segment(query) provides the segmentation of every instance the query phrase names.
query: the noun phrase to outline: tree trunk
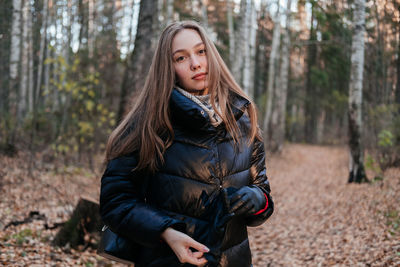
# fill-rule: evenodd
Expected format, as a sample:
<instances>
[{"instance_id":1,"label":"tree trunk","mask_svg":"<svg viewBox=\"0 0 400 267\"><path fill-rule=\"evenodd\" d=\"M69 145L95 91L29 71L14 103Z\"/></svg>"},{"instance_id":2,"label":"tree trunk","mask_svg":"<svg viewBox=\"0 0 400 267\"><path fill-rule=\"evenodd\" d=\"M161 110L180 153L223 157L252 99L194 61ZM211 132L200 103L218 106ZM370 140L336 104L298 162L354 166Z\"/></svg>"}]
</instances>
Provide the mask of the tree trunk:
<instances>
[{"instance_id":1,"label":"tree trunk","mask_svg":"<svg viewBox=\"0 0 400 267\"><path fill-rule=\"evenodd\" d=\"M364 168L363 161L362 127L362 94L364 59L364 46L365 24L365 0L355 0L354 19L354 29L352 41L351 68L349 91L349 128L350 168L349 178L348 183L355 182L359 183L367 180Z\"/></svg>"},{"instance_id":2,"label":"tree trunk","mask_svg":"<svg viewBox=\"0 0 400 267\"><path fill-rule=\"evenodd\" d=\"M39 98L41 94L42 81L43 65L45 50L47 32L48 14L48 0L44 0L43 7L43 16L42 20L43 26L42 25L43 32L41 36L40 42L39 59L38 65L37 78L35 94L34 102L37 103Z\"/></svg>"},{"instance_id":3,"label":"tree trunk","mask_svg":"<svg viewBox=\"0 0 400 267\"><path fill-rule=\"evenodd\" d=\"M12 24L11 31L11 47L9 72L10 74L10 86L9 90L10 94L10 104L15 105L18 103L17 98L17 93L19 86L20 63L21 51L21 34L22 34L21 30L22 8L22 4L21 0L13 0Z\"/></svg>"},{"instance_id":4,"label":"tree trunk","mask_svg":"<svg viewBox=\"0 0 400 267\"><path fill-rule=\"evenodd\" d=\"M21 76L19 90L18 103L18 107L17 124L20 124L25 117L27 110L27 105L29 74L29 37L28 39L29 34L29 30L30 10L30 2L27 0L25 0L22 10L23 17L22 30L22 42L21 65Z\"/></svg>"},{"instance_id":5,"label":"tree trunk","mask_svg":"<svg viewBox=\"0 0 400 267\"><path fill-rule=\"evenodd\" d=\"M11 41L12 19L13 19L11 10L13 9L11 0L1 1L0 8L0 31L2 34L2 38L0 38L0 58L1 62L0 67L0 111L2 115L0 121L5 121L9 119L9 116L5 114L9 114L9 102L10 68L10 55L12 50L11 47ZM2 137L0 133L0 138Z\"/></svg>"},{"instance_id":6,"label":"tree trunk","mask_svg":"<svg viewBox=\"0 0 400 267\"><path fill-rule=\"evenodd\" d=\"M157 0L148 0L146 1L141 1L135 41L135 47L133 52L130 57L127 68L125 69L121 91L118 115L118 119L121 120L124 114L129 93L138 93L142 88L149 69L154 51L153 42L155 29L158 23L158 11L153 9L157 6Z\"/></svg>"},{"instance_id":7,"label":"tree trunk","mask_svg":"<svg viewBox=\"0 0 400 267\"><path fill-rule=\"evenodd\" d=\"M281 53L282 60L280 68L279 85L281 86L276 88L278 98L276 99L277 104L275 108L277 115L277 124L272 126L271 127L273 144L274 144L273 150L279 152L282 150L283 145L285 138L286 107L288 86L289 78L290 56L290 32L291 10L290 12L291 4L291 0L287 0L286 19L286 28L283 33Z\"/></svg>"},{"instance_id":8,"label":"tree trunk","mask_svg":"<svg viewBox=\"0 0 400 267\"><path fill-rule=\"evenodd\" d=\"M89 13L88 22L88 54L90 62L93 58L94 52L94 40L95 36L94 31L95 33L94 16L94 0L88 0L88 15Z\"/></svg>"},{"instance_id":9,"label":"tree trunk","mask_svg":"<svg viewBox=\"0 0 400 267\"><path fill-rule=\"evenodd\" d=\"M275 91L274 89L275 81L275 70L277 66L278 52L280 44L280 20L279 1L277 1L278 8L274 22L273 36L272 39L271 51L269 61L268 75L267 94L267 100L263 126L264 133L267 137L266 140L269 140L269 126L271 118L273 104Z\"/></svg>"},{"instance_id":10,"label":"tree trunk","mask_svg":"<svg viewBox=\"0 0 400 267\"><path fill-rule=\"evenodd\" d=\"M266 43L264 31L264 26L261 24L265 21L266 13L266 0L262 0L260 4L260 15L258 21L258 30L256 36L256 52L255 56L256 60L255 62L254 77L255 75L254 84L254 89L253 96L255 101L259 100L261 95L263 95L265 90L266 74L267 67L266 56ZM256 104L261 106L263 104L258 101Z\"/></svg>"},{"instance_id":11,"label":"tree trunk","mask_svg":"<svg viewBox=\"0 0 400 267\"><path fill-rule=\"evenodd\" d=\"M134 25L136 21L134 20L136 7L135 6L135 2L136 1L132 0L131 13L132 11L130 18L129 28L128 32L129 36L128 43L127 48L128 46L128 52L134 40L133 35L133 25Z\"/></svg>"},{"instance_id":12,"label":"tree trunk","mask_svg":"<svg viewBox=\"0 0 400 267\"><path fill-rule=\"evenodd\" d=\"M88 31L87 16L87 7L86 2L83 1L85 0L78 0L78 11L79 23L80 27L79 34L78 50L85 50L83 49L87 48L87 41L85 44L82 40L85 38L88 38L87 29Z\"/></svg>"},{"instance_id":13,"label":"tree trunk","mask_svg":"<svg viewBox=\"0 0 400 267\"><path fill-rule=\"evenodd\" d=\"M376 0L373 1L374 6L376 25L375 30L376 28L377 39L376 44L374 47L376 55L376 58L374 66L375 74L374 98L372 99L374 104L377 105L383 103L384 94L385 90L384 83L384 75L385 69L384 54L385 40L384 35L385 37L384 28L386 27L382 27L381 19L381 15L378 10L378 5Z\"/></svg>"},{"instance_id":14,"label":"tree trunk","mask_svg":"<svg viewBox=\"0 0 400 267\"><path fill-rule=\"evenodd\" d=\"M99 205L97 201L89 198L81 198L78 203L73 212L70 219L67 221L57 234L54 239L52 243L58 246L65 246L68 242L74 249L79 245L95 245L99 238L99 233L101 229L102 225L102 221L100 217L99 211Z\"/></svg>"},{"instance_id":15,"label":"tree trunk","mask_svg":"<svg viewBox=\"0 0 400 267\"><path fill-rule=\"evenodd\" d=\"M247 18L248 20L247 41L248 39L245 53L244 62L245 62L243 72L243 87L246 94L252 99L254 99L254 80L255 64L256 44L257 22L257 15L254 0L251 0L249 4L248 16Z\"/></svg>"},{"instance_id":16,"label":"tree trunk","mask_svg":"<svg viewBox=\"0 0 400 267\"><path fill-rule=\"evenodd\" d=\"M42 90L42 81L43 65L45 49L47 30L48 4L48 0L44 0L43 5L42 12L43 10L43 15L41 19L42 24L40 28L44 31L40 35L40 39L39 52L37 64L37 71L36 84L33 97L33 114L31 131L30 136L29 151L30 149L29 170L29 175L32 175L32 171L35 161L34 149L34 145L36 137L37 127L37 117L39 106L39 100Z\"/></svg>"},{"instance_id":17,"label":"tree trunk","mask_svg":"<svg viewBox=\"0 0 400 267\"><path fill-rule=\"evenodd\" d=\"M28 36L27 34L28 40L26 41L28 44L28 87L27 85L28 93L28 109L29 113L32 113L34 108L34 97L35 93L34 92L35 88L34 77L34 46L32 32L32 15L30 11L29 12L29 19L27 24L28 28Z\"/></svg>"},{"instance_id":18,"label":"tree trunk","mask_svg":"<svg viewBox=\"0 0 400 267\"><path fill-rule=\"evenodd\" d=\"M235 57L235 34L234 29L232 12L234 7L234 3L233 0L228 0L227 7L227 20L228 24L229 40L229 65L231 69L233 68L233 64Z\"/></svg>"},{"instance_id":19,"label":"tree trunk","mask_svg":"<svg viewBox=\"0 0 400 267\"><path fill-rule=\"evenodd\" d=\"M244 45L241 49L243 49L243 60L242 81L243 89L246 94L250 96L250 87L251 83L250 81L251 77L250 73L251 69L251 61L255 59L251 57L251 43L253 40L251 39L252 23L252 10L254 5L253 0L246 0L246 8L244 26L244 42L245 40Z\"/></svg>"},{"instance_id":20,"label":"tree trunk","mask_svg":"<svg viewBox=\"0 0 400 267\"><path fill-rule=\"evenodd\" d=\"M317 37L316 30L314 24L315 10L315 4L316 3L312 2L311 13L311 22L310 35L309 39L310 43L308 46L307 65L306 88L305 107L305 141L309 143L316 143L316 137L318 110L317 112L318 107L316 99L317 99L317 92L315 84L312 80L312 76L313 68L315 68L317 60L317 47L316 43Z\"/></svg>"},{"instance_id":21,"label":"tree trunk","mask_svg":"<svg viewBox=\"0 0 400 267\"><path fill-rule=\"evenodd\" d=\"M66 6L65 4L64 7L66 10L67 17L62 19L64 20L62 21L66 20L63 24L64 31L67 33L66 36L67 37L63 44L63 50L64 58L68 65L72 64L71 63L71 52L72 32L72 28L71 30L73 17L72 16L72 2L71 0L67 0Z\"/></svg>"},{"instance_id":22,"label":"tree trunk","mask_svg":"<svg viewBox=\"0 0 400 267\"><path fill-rule=\"evenodd\" d=\"M236 81L239 85L242 85L242 79L243 57L243 48L245 44L245 37L246 39L245 33L246 11L247 7L246 2L248 0L241 0L240 5L240 13L238 23L239 27L235 33L235 59L233 63L232 69L232 73Z\"/></svg>"},{"instance_id":23,"label":"tree trunk","mask_svg":"<svg viewBox=\"0 0 400 267\"><path fill-rule=\"evenodd\" d=\"M398 35L397 50L397 76L396 93L395 95L396 99L396 103L398 106L398 114L400 114L400 26L398 23L398 30L397 37ZM398 7L398 11L400 14L400 4Z\"/></svg>"}]
</instances>

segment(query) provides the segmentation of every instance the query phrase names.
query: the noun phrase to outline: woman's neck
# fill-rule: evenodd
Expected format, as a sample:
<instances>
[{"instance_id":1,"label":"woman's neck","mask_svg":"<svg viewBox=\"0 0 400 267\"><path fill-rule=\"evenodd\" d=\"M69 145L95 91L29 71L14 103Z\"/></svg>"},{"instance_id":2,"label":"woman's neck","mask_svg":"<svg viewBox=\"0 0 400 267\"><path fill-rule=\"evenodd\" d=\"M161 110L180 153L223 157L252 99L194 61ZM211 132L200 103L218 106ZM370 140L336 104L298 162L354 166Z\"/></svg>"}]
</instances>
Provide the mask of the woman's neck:
<instances>
[{"instance_id":1,"label":"woman's neck","mask_svg":"<svg viewBox=\"0 0 400 267\"><path fill-rule=\"evenodd\" d=\"M209 89L207 88L209 87L205 88L201 90L190 90L183 88L182 89L193 95L197 96L201 95L205 95L209 94Z\"/></svg>"}]
</instances>

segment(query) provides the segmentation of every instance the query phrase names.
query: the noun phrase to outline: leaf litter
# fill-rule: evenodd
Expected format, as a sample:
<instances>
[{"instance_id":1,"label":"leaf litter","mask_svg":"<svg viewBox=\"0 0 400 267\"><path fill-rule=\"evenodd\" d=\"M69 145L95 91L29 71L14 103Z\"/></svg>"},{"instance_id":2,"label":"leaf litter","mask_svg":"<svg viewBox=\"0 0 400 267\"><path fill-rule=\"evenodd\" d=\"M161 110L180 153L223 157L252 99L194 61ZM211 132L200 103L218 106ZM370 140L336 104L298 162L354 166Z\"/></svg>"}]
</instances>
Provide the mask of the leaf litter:
<instances>
[{"instance_id":1,"label":"leaf litter","mask_svg":"<svg viewBox=\"0 0 400 267\"><path fill-rule=\"evenodd\" d=\"M367 184L347 184L348 170L348 152L346 147L316 146L297 144L290 144L285 146L282 154L270 156L267 160L267 168L276 210L271 218L261 226L248 228L254 267L281 266L400 266L400 168L388 169L384 174L384 179ZM60 228L55 226L68 220L80 197L85 196L98 200L100 186L101 166L94 172L79 168L69 167L61 171L49 165L34 171L31 176L27 175L26 164L27 155L20 154L19 158L0 157L0 164L5 167L0 172L0 264L14 266L127 266L97 256L95 248L82 246L77 249L51 246L51 242ZM11 226L10 222L25 222Z\"/></svg>"}]
</instances>

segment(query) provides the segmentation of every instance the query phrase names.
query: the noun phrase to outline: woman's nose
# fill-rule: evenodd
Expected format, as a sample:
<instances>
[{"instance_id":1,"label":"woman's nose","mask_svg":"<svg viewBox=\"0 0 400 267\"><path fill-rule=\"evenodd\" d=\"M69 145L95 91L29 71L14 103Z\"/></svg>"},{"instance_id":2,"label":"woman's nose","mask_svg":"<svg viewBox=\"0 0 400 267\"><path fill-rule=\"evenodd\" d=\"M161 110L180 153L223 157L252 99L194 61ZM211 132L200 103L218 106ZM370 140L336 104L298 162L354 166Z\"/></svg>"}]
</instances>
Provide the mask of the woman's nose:
<instances>
[{"instance_id":1,"label":"woman's nose","mask_svg":"<svg viewBox=\"0 0 400 267\"><path fill-rule=\"evenodd\" d=\"M192 70L196 70L196 69L200 68L200 62L194 55L191 60L191 68Z\"/></svg>"}]
</instances>

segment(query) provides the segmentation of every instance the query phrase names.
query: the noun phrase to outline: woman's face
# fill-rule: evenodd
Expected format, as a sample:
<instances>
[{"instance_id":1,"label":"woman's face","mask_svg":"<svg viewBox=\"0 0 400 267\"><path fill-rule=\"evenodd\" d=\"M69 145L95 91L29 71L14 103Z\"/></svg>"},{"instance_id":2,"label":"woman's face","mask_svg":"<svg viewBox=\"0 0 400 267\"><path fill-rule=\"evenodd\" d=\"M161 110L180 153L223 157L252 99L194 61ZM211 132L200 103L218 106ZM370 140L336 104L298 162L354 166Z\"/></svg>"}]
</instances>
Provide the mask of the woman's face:
<instances>
[{"instance_id":1,"label":"woman's face","mask_svg":"<svg viewBox=\"0 0 400 267\"><path fill-rule=\"evenodd\" d=\"M199 34L195 30L189 29L184 29L176 34L172 42L172 53L174 69L180 86L187 91L195 95L201 95L208 94L208 67L205 46Z\"/></svg>"}]
</instances>

